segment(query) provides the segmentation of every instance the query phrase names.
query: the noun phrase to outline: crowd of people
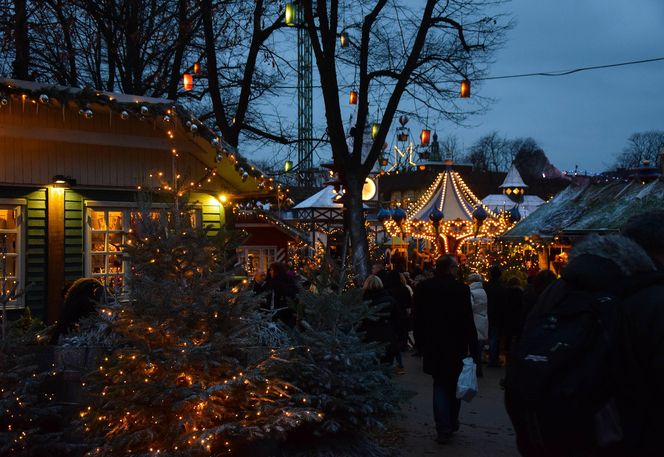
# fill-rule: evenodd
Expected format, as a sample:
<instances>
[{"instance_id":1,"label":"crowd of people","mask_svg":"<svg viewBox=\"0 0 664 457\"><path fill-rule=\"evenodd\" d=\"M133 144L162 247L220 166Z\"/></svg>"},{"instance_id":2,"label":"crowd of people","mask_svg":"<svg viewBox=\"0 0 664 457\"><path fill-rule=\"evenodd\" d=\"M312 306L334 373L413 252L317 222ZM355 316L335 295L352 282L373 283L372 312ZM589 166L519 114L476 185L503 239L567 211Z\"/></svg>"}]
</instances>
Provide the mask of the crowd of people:
<instances>
[{"instance_id":1,"label":"crowd of people","mask_svg":"<svg viewBox=\"0 0 664 457\"><path fill-rule=\"evenodd\" d=\"M444 255L438 259L433 270L403 271L404 267L375 263L363 284L363 299L371 306L381 310L380 318L363 322L360 328L366 340L384 343L380 359L397 374L405 373L401 354L407 351L422 358L423 371L433 377L433 409L438 443L448 443L459 428L460 402L454 394L464 358L471 356L477 367L477 377L483 377L484 367L507 367L507 377L499 381L506 394L506 407L515 428L520 453L529 456L664 455L664 447L657 435L664 427L664 292L664 211L638 217L625 225L622 235L592 236L575 247L560 278L550 270L532 271L527 277L508 274L497 265L490 267L486 279L474 271L462 279L457 255ZM293 326L295 317L287 303L296 297L299 285L295 275L282 264L272 264L267 278L257 273L253 290L268 297L264 306L279 310L275 317ZM549 345L541 351L536 345ZM612 299L616 306L607 306Z\"/></svg>"}]
</instances>

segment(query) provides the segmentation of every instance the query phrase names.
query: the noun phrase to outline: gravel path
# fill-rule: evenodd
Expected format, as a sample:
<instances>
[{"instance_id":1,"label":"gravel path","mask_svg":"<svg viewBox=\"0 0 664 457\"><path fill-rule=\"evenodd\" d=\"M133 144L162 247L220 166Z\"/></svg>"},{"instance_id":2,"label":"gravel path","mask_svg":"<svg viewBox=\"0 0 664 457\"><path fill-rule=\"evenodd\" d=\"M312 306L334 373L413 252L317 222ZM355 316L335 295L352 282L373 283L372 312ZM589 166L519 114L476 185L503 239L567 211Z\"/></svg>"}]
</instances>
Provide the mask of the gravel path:
<instances>
[{"instance_id":1,"label":"gravel path","mask_svg":"<svg viewBox=\"0 0 664 457\"><path fill-rule=\"evenodd\" d=\"M396 376L396 380L404 389L416 393L404 408L405 417L398 424L401 434L399 455L404 457L445 456L456 457L485 456L489 457L506 456L519 456L515 443L514 433L503 404L503 392L499 386L499 381L503 374L504 369L484 367L484 377L479 379L479 395L469 403L462 402L460 418L461 427L449 444L441 445L435 442L435 428L433 424L432 399L432 378L421 371L421 358L412 357L410 353L403 353L406 374Z\"/></svg>"}]
</instances>

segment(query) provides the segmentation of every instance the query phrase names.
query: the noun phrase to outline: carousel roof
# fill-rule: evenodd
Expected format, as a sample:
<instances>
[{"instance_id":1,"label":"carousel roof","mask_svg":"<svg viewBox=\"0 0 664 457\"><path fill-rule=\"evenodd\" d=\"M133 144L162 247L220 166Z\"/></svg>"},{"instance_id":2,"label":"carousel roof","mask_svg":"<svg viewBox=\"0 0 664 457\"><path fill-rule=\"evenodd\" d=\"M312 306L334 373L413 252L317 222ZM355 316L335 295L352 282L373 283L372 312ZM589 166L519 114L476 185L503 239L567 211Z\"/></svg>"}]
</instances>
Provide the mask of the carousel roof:
<instances>
[{"instance_id":1,"label":"carousel roof","mask_svg":"<svg viewBox=\"0 0 664 457\"><path fill-rule=\"evenodd\" d=\"M468 187L458 173L450 168L438 174L431 186L424 193L408 210L408 220L429 221L429 215L435 208L442 212L444 220L464 220L471 221L473 212L478 205L484 206L489 216L494 216L493 211L481 202Z\"/></svg>"}]
</instances>

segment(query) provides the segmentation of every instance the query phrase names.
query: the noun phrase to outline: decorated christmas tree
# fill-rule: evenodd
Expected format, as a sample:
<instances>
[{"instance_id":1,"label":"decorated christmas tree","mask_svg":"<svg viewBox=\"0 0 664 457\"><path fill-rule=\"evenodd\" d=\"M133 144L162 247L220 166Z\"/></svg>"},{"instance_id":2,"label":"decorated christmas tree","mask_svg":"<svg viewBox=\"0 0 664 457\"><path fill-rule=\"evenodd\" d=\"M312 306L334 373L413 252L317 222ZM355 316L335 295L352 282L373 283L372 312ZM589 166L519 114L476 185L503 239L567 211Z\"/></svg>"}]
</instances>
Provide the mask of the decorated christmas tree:
<instances>
[{"instance_id":1,"label":"decorated christmas tree","mask_svg":"<svg viewBox=\"0 0 664 457\"><path fill-rule=\"evenodd\" d=\"M125 250L131 271L126 283L126 298L103 307L102 312L111 318L111 328L119 344L104 360L86 383L92 402L81 411L82 425L93 445L90 455L176 456L247 455L253 442L283 436L287 431L323 419L320 410L307 401L293 384L267 374L262 363L272 352L261 345L263 330L271 328L270 317L258 309L255 297L242 292L229 269L234 237L222 232L213 237L206 229L192 227L186 213L176 210L169 216L156 217L147 212L137 219Z\"/></svg>"},{"instance_id":2,"label":"decorated christmas tree","mask_svg":"<svg viewBox=\"0 0 664 457\"><path fill-rule=\"evenodd\" d=\"M347 283L346 275L331 267L335 264L329 260L322 263L316 277L311 280L316 284L315 293L304 291L299 294L300 317L298 327L293 330L291 346L275 353L274 357L265 363L274 374L287 379L301 389L291 397L297 403L309 405L320 412L322 421L314 424L303 424L291 437L286 446L290 454L308 456L374 456L385 455L385 451L371 439L373 432L385 429L389 419L397 413L404 395L391 381L388 367L381 365L379 359L384 350L381 344L366 342L359 328L365 319L376 319L382 310L371 309L362 299L362 289L344 290Z\"/></svg>"}]
</instances>

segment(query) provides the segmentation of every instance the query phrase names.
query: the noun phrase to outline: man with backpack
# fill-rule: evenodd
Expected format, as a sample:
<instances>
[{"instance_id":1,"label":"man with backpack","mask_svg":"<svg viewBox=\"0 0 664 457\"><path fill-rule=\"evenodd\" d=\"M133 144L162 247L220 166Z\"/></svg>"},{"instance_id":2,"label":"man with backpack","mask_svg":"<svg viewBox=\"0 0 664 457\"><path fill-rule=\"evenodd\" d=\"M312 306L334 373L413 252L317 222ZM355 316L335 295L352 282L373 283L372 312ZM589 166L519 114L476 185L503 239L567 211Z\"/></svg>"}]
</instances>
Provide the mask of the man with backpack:
<instances>
[{"instance_id":1,"label":"man with backpack","mask_svg":"<svg viewBox=\"0 0 664 457\"><path fill-rule=\"evenodd\" d=\"M655 211L636 216L629 220L621 230L622 234L634 240L648 253L655 263L658 271L653 275L644 275L638 279L638 290L624 300L622 306L619 360L620 367L616 399L619 414L623 428L623 439L621 445L625 455L652 456L664 456L664 439L662 435L664 428L664 211Z\"/></svg>"},{"instance_id":2,"label":"man with backpack","mask_svg":"<svg viewBox=\"0 0 664 457\"><path fill-rule=\"evenodd\" d=\"M551 456L622 455L625 429L620 416L623 378L629 375L621 365L626 357L623 335L622 315L625 303L634 294L635 279L656 274L655 264L645 251L631 239L618 235L592 236L575 246L561 277L545 290L527 319L522 336L515 350L506 375L506 407L516 431L519 451L525 456L547 457Z\"/></svg>"}]
</instances>

